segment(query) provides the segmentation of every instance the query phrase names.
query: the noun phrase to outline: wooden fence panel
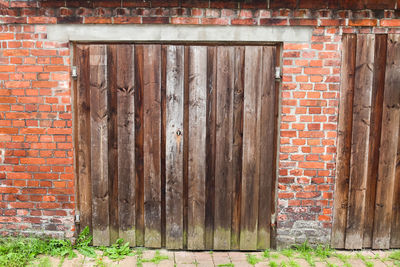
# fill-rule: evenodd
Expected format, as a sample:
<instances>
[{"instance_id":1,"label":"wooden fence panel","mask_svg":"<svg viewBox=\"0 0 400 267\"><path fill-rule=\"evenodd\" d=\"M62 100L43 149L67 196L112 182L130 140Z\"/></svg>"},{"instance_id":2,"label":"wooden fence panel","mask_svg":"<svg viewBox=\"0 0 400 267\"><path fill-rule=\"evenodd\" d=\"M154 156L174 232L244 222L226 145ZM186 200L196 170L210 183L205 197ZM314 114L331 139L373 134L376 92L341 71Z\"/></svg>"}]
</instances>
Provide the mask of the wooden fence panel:
<instances>
[{"instance_id":1,"label":"wooden fence panel","mask_svg":"<svg viewBox=\"0 0 400 267\"><path fill-rule=\"evenodd\" d=\"M363 240L365 203L365 195L367 183L367 170L369 143L371 108L373 77L374 51L375 36L371 34L368 35L359 35L357 39L357 51L355 81L353 107L353 122L350 167L350 192L347 223L345 246L348 249L361 249Z\"/></svg>"},{"instance_id":2,"label":"wooden fence panel","mask_svg":"<svg viewBox=\"0 0 400 267\"><path fill-rule=\"evenodd\" d=\"M187 134L183 132L184 96L184 46L167 46L166 86L166 247L170 249L181 249L183 245L183 155L183 140Z\"/></svg>"},{"instance_id":3,"label":"wooden fence panel","mask_svg":"<svg viewBox=\"0 0 400 267\"><path fill-rule=\"evenodd\" d=\"M160 247L197 250L208 249L243 249L247 250L264 249L270 246L270 230L273 184L275 165L277 96L274 79L276 50L270 46L210 46L126 44L110 44L106 45L77 45L75 61L78 66L79 77L76 83L76 128L78 205L82 220L82 228L89 225L93 230L93 244L98 245L109 245L121 237L133 246Z\"/></svg>"},{"instance_id":4,"label":"wooden fence panel","mask_svg":"<svg viewBox=\"0 0 400 267\"><path fill-rule=\"evenodd\" d=\"M104 45L94 45L90 47L90 90L91 94L90 101L91 111L90 109L91 121L90 125L91 131L91 169L92 191L93 200L92 209L93 245L110 245L109 220L109 185L108 162L108 122L109 116L108 109L108 105L107 62L107 47Z\"/></svg>"},{"instance_id":5,"label":"wooden fence panel","mask_svg":"<svg viewBox=\"0 0 400 267\"><path fill-rule=\"evenodd\" d=\"M145 234L145 247L161 247L161 45L146 45L143 49L143 54L145 58L143 70L143 123L144 141L143 146L144 156L143 160L144 194L144 212Z\"/></svg>"},{"instance_id":6,"label":"wooden fence panel","mask_svg":"<svg viewBox=\"0 0 400 267\"><path fill-rule=\"evenodd\" d=\"M189 77L188 88L189 106L188 149L188 249L199 250L205 249L205 226L206 202L204 193L206 189L206 133L207 83L207 47L201 46L194 46L189 49L188 75Z\"/></svg>"},{"instance_id":7,"label":"wooden fence panel","mask_svg":"<svg viewBox=\"0 0 400 267\"><path fill-rule=\"evenodd\" d=\"M135 237L136 237L135 226L135 200L136 196L135 191L136 186L135 171L135 105L135 80L134 75L135 71L134 56L134 45L121 45L117 51L117 65L118 67L116 80L117 84L117 104L118 142L117 146L118 152L118 186L119 190L118 201L119 225L119 237L132 244L136 244Z\"/></svg>"},{"instance_id":8,"label":"wooden fence panel","mask_svg":"<svg viewBox=\"0 0 400 267\"><path fill-rule=\"evenodd\" d=\"M398 73L400 61L400 36L395 34L383 35L361 34L357 35L353 34L343 36L342 80L341 85L341 101L340 105L336 187L335 188L334 217L332 233L332 246L336 248L359 249L366 247L371 247L377 249L384 249L400 247L400 219L399 211L400 189L398 161L400 150L399 140L400 122L400 93L399 86L400 82ZM350 186L346 182L348 173L350 173ZM352 78L352 70L356 70L354 82ZM350 134L352 136L351 147L349 145ZM351 89L354 88L354 97ZM357 58L355 65L353 59ZM348 217L343 217L346 212ZM357 45L354 44L357 37Z\"/></svg>"},{"instance_id":9,"label":"wooden fence panel","mask_svg":"<svg viewBox=\"0 0 400 267\"><path fill-rule=\"evenodd\" d=\"M215 203L214 226L214 249L230 250L231 225L232 207L232 197L233 181L231 180L232 174L233 118L233 95L234 79L233 75L234 57L234 47L217 47L217 78L216 121L216 134L215 167Z\"/></svg>"},{"instance_id":10,"label":"wooden fence panel","mask_svg":"<svg viewBox=\"0 0 400 267\"><path fill-rule=\"evenodd\" d=\"M395 183L395 177L397 158L397 146L399 131L400 107L400 92L399 88L400 80L399 74L400 64L400 35L389 35L388 40L386 65L385 88L383 104L382 125L381 143L379 161L378 177L376 198L375 221L373 235L373 242L372 247L375 249L388 249L390 246L390 236L392 220L393 204L393 195Z\"/></svg>"},{"instance_id":11,"label":"wooden fence panel","mask_svg":"<svg viewBox=\"0 0 400 267\"><path fill-rule=\"evenodd\" d=\"M354 78L355 76L356 49L357 41L356 35L352 34L345 34L343 37L343 43L341 73L340 95L339 116L338 128L337 151L336 182L334 204L334 211L335 217L333 222L331 243L334 248L345 248L345 233L347 217L348 197L349 188L350 166L352 126L352 116L348 115L353 113Z\"/></svg>"}]
</instances>

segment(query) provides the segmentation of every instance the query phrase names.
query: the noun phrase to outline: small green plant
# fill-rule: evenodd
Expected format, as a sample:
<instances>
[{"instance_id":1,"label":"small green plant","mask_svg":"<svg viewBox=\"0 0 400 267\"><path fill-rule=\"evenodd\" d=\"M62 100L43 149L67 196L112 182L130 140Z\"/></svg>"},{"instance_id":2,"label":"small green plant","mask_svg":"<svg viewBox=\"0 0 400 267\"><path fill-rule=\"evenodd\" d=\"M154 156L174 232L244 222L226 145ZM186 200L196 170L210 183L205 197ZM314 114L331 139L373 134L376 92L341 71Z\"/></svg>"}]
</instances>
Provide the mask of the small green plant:
<instances>
[{"instance_id":1,"label":"small green plant","mask_svg":"<svg viewBox=\"0 0 400 267\"><path fill-rule=\"evenodd\" d=\"M295 252L294 250L290 249L285 249L280 252L285 256L289 258L292 258L294 256Z\"/></svg>"},{"instance_id":2,"label":"small green plant","mask_svg":"<svg viewBox=\"0 0 400 267\"><path fill-rule=\"evenodd\" d=\"M326 262L327 266L328 267L338 267L338 266L332 263Z\"/></svg>"},{"instance_id":3,"label":"small green plant","mask_svg":"<svg viewBox=\"0 0 400 267\"><path fill-rule=\"evenodd\" d=\"M255 255L251 254L247 254L246 257L248 263L254 266L255 265L261 261L261 259L260 259Z\"/></svg>"},{"instance_id":4,"label":"small green plant","mask_svg":"<svg viewBox=\"0 0 400 267\"><path fill-rule=\"evenodd\" d=\"M268 249L264 250L262 257L263 256L265 258L270 258L271 257L270 252L270 251L271 250Z\"/></svg>"},{"instance_id":5,"label":"small green plant","mask_svg":"<svg viewBox=\"0 0 400 267\"><path fill-rule=\"evenodd\" d=\"M157 264L158 264L162 261L164 260L168 260L170 258L166 255L160 255L162 254L158 251L156 251L154 257L150 259L142 259L142 262L151 262Z\"/></svg>"},{"instance_id":6,"label":"small green plant","mask_svg":"<svg viewBox=\"0 0 400 267\"><path fill-rule=\"evenodd\" d=\"M72 247L77 250L83 255L87 257L94 258L98 257L97 256L94 247L90 246L91 243L93 238L90 234L90 232L89 227L86 226L82 232L79 235L76 241L76 244Z\"/></svg>"},{"instance_id":7,"label":"small green plant","mask_svg":"<svg viewBox=\"0 0 400 267\"><path fill-rule=\"evenodd\" d=\"M274 261L270 261L269 264L270 267L279 267L278 263L277 263Z\"/></svg>"},{"instance_id":8,"label":"small green plant","mask_svg":"<svg viewBox=\"0 0 400 267\"><path fill-rule=\"evenodd\" d=\"M400 261L400 250L395 250L397 251L393 251L389 256L389 258L395 260Z\"/></svg>"},{"instance_id":9,"label":"small green plant","mask_svg":"<svg viewBox=\"0 0 400 267\"><path fill-rule=\"evenodd\" d=\"M331 257L334 252L335 251L328 246L326 246L318 245L314 251L315 255L320 258L323 259L327 259L325 258Z\"/></svg>"},{"instance_id":10,"label":"small green plant","mask_svg":"<svg viewBox=\"0 0 400 267\"><path fill-rule=\"evenodd\" d=\"M314 267L315 265L315 261L313 255L312 256L311 252L306 252L308 253L302 253L301 255L307 262L310 266Z\"/></svg>"},{"instance_id":11,"label":"small green plant","mask_svg":"<svg viewBox=\"0 0 400 267\"><path fill-rule=\"evenodd\" d=\"M135 255L132 251L129 246L129 242L124 243L124 239L117 239L115 243L110 247L102 248L104 255L111 259L111 260L116 261L124 259L127 256L133 256Z\"/></svg>"},{"instance_id":12,"label":"small green plant","mask_svg":"<svg viewBox=\"0 0 400 267\"><path fill-rule=\"evenodd\" d=\"M290 267L301 267L299 264L292 259L288 262L288 263Z\"/></svg>"},{"instance_id":13,"label":"small green plant","mask_svg":"<svg viewBox=\"0 0 400 267\"><path fill-rule=\"evenodd\" d=\"M234 264L232 263L227 263L223 264L219 264L218 267L234 267Z\"/></svg>"}]
</instances>

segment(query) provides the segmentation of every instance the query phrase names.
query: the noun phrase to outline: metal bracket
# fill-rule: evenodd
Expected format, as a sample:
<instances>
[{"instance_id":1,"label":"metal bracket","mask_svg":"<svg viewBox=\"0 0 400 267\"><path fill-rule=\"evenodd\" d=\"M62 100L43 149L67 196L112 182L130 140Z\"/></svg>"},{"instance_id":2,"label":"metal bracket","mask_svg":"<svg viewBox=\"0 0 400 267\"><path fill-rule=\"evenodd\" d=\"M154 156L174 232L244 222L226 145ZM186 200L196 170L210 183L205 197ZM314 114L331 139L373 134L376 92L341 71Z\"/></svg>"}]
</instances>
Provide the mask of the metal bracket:
<instances>
[{"instance_id":1,"label":"metal bracket","mask_svg":"<svg viewBox=\"0 0 400 267\"><path fill-rule=\"evenodd\" d=\"M276 67L275 70L275 78L277 79L281 79L281 71L280 67Z\"/></svg>"},{"instance_id":2,"label":"metal bracket","mask_svg":"<svg viewBox=\"0 0 400 267\"><path fill-rule=\"evenodd\" d=\"M73 79L76 79L78 75L77 72L77 67L76 66L72 66L71 69L71 75Z\"/></svg>"},{"instance_id":3,"label":"metal bracket","mask_svg":"<svg viewBox=\"0 0 400 267\"><path fill-rule=\"evenodd\" d=\"M80 222L80 215L79 211L76 211L75 218L75 223L79 224Z\"/></svg>"}]
</instances>

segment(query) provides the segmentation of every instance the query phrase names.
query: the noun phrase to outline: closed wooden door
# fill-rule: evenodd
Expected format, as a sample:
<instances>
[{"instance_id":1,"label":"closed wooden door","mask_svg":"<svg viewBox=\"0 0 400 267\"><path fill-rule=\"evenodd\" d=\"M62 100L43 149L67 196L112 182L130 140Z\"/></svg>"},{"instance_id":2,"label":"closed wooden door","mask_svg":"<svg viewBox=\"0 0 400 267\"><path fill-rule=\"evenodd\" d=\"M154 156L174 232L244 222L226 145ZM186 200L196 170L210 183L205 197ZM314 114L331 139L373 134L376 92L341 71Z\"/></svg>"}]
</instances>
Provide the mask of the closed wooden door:
<instances>
[{"instance_id":1,"label":"closed wooden door","mask_svg":"<svg viewBox=\"0 0 400 267\"><path fill-rule=\"evenodd\" d=\"M344 34L343 39L342 68L338 132L337 172L335 192L333 229L332 230L332 246L336 248L356 249L367 248L381 249L400 248L400 120L400 34Z\"/></svg>"},{"instance_id":2,"label":"closed wooden door","mask_svg":"<svg viewBox=\"0 0 400 267\"><path fill-rule=\"evenodd\" d=\"M270 247L271 217L274 207L277 95L274 76L275 72L276 50L275 46L228 46L136 44L80 45L75 46L75 62L78 74L76 82L75 105L75 140L77 184L78 192L77 209L80 213L80 229L88 225L92 231L94 245L108 245L121 237L133 246L160 247L197 250L210 249L221 250L238 249L249 250L264 249Z\"/></svg>"}]
</instances>

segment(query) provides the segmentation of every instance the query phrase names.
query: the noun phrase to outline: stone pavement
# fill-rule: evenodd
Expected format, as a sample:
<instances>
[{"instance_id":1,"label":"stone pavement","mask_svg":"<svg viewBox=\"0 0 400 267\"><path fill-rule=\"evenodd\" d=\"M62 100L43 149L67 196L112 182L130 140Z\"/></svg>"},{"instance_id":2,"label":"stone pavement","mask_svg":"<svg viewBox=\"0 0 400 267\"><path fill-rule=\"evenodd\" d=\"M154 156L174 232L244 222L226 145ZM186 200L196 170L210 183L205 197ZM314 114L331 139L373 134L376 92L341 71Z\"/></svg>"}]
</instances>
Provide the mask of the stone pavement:
<instances>
[{"instance_id":1,"label":"stone pavement","mask_svg":"<svg viewBox=\"0 0 400 267\"><path fill-rule=\"evenodd\" d=\"M364 266L371 267L384 267L389 266L400 267L400 262L396 262L387 258L391 251L377 251L367 250L351 252L349 251L336 251L329 257L324 259L314 256L307 261L296 252L292 255L287 255L291 253L270 251L269 257L265 258L262 252L212 252L208 251L204 252L176 251L158 250L145 250L141 256L130 256L120 261L112 261L105 257L100 256L96 259L86 258L81 255L77 258L71 260L67 259L60 266L60 259L51 258L51 265L56 266L87 267L92 266L105 267L120 266L124 267L137 266L141 266L145 267L149 266L172 267L202 267L227 266L250 267L254 266L259 267L263 266L280 267L297 267L310 266L321 267L325 266L329 267L350 266L360 267ZM164 259L157 263L156 257L156 251L159 255L168 256L168 260ZM249 263L249 257L255 260L254 265ZM314 262L314 265L309 263ZM333 256L338 254L340 256Z\"/></svg>"}]
</instances>

